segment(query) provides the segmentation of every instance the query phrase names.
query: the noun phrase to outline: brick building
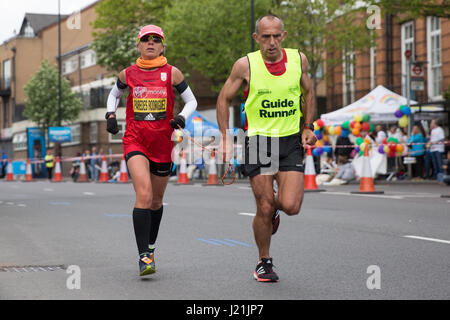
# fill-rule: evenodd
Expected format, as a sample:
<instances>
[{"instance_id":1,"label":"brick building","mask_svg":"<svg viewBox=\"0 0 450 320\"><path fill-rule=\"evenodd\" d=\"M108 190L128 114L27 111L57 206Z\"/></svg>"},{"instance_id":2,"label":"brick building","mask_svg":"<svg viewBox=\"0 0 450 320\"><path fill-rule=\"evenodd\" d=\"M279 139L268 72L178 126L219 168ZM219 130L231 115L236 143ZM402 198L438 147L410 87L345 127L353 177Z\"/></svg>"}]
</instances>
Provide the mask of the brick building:
<instances>
[{"instance_id":1,"label":"brick building","mask_svg":"<svg viewBox=\"0 0 450 320\"><path fill-rule=\"evenodd\" d=\"M387 15L381 17L380 28L372 30L376 33L376 46L369 48L363 52L329 52L330 55L345 55L345 60L343 64L327 70L329 81L327 85L327 112L339 109L361 98L378 85L382 85L400 95L407 96L407 84L406 80L407 62L404 52L410 50L415 61L424 62L425 87L423 91L411 91L411 98L423 104L432 103L439 103L444 104L444 92L450 90L450 20L445 18L431 17L423 17L413 20L407 20L400 16Z\"/></svg>"}]
</instances>

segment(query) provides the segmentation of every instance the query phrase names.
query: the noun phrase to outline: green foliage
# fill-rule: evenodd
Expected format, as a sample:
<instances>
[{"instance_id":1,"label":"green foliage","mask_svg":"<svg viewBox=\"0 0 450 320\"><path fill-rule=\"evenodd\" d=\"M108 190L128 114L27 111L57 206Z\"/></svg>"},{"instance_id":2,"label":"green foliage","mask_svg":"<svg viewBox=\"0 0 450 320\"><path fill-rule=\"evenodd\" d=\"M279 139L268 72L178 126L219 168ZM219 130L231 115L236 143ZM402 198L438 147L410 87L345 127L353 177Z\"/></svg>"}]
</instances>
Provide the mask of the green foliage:
<instances>
[{"instance_id":1,"label":"green foliage","mask_svg":"<svg viewBox=\"0 0 450 320\"><path fill-rule=\"evenodd\" d=\"M45 59L39 69L25 86L24 89L28 97L25 101L24 115L35 123L44 130L51 126L58 126L59 122L58 115L58 70ZM61 82L61 121L70 122L76 120L83 107L83 105L77 94L72 92L70 84L68 80L62 77Z\"/></svg>"},{"instance_id":2,"label":"green foliage","mask_svg":"<svg viewBox=\"0 0 450 320\"><path fill-rule=\"evenodd\" d=\"M184 62L188 70L191 68L197 70L212 81L216 91L221 87L228 76L235 61L248 53L251 49L251 35L250 0L193 0L189 1L181 0L174 0L170 8L166 9L166 19L164 26L167 37L167 49L166 54L172 63L180 61ZM272 0L256 0L255 5L255 19L271 10Z\"/></svg>"},{"instance_id":3,"label":"green foliage","mask_svg":"<svg viewBox=\"0 0 450 320\"><path fill-rule=\"evenodd\" d=\"M378 5L385 10L383 11L390 14L398 14L402 15L406 19L417 18L421 16L434 16L450 18L450 0L395 0L397 1L390 0L380 0L374 4Z\"/></svg>"},{"instance_id":4,"label":"green foliage","mask_svg":"<svg viewBox=\"0 0 450 320\"><path fill-rule=\"evenodd\" d=\"M97 14L97 18L93 24L93 35L94 39L92 47L97 53L97 63L111 71L119 71L134 63L138 56L136 45L137 36L139 31L142 26L150 24L159 24L164 18L165 7L170 5L170 1L158 0L105 0L98 3L95 9Z\"/></svg>"},{"instance_id":5,"label":"green foliage","mask_svg":"<svg viewBox=\"0 0 450 320\"><path fill-rule=\"evenodd\" d=\"M362 16L360 11L353 9L356 1L346 1L344 6L340 0L322 0L318 1L302 0L289 0L279 7L276 12L283 20L288 34L284 44L285 47L299 48L307 56L310 66L310 74L314 79L319 67L323 67L324 63L330 68L343 62L343 52L348 50L357 51L361 51L368 50L374 42L374 33L367 29L364 18L358 22L358 13ZM332 55L329 53L339 53Z\"/></svg>"}]
</instances>

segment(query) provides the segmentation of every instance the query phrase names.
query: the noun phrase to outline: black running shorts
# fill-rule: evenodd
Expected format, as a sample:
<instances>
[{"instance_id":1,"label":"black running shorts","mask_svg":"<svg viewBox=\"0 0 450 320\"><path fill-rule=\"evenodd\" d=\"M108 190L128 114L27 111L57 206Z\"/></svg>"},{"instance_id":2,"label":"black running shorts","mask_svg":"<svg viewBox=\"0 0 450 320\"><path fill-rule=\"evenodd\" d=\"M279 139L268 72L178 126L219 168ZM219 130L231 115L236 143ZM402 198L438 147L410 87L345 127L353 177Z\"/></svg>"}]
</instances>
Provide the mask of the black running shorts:
<instances>
[{"instance_id":1,"label":"black running shorts","mask_svg":"<svg viewBox=\"0 0 450 320\"><path fill-rule=\"evenodd\" d=\"M261 174L274 174L279 171L293 171L304 172L303 158L304 154L303 147L301 143L301 134L299 133L290 136L282 137L251 136L245 138L245 145L243 159L245 159L242 171L245 176L252 177Z\"/></svg>"},{"instance_id":2,"label":"black running shorts","mask_svg":"<svg viewBox=\"0 0 450 320\"><path fill-rule=\"evenodd\" d=\"M150 164L150 172L155 175L163 177L168 176L171 174L173 162L163 163L161 163L155 162L149 159L143 152L137 151L132 151L125 155L125 157L126 163L132 157L136 155L141 155L147 158Z\"/></svg>"}]
</instances>

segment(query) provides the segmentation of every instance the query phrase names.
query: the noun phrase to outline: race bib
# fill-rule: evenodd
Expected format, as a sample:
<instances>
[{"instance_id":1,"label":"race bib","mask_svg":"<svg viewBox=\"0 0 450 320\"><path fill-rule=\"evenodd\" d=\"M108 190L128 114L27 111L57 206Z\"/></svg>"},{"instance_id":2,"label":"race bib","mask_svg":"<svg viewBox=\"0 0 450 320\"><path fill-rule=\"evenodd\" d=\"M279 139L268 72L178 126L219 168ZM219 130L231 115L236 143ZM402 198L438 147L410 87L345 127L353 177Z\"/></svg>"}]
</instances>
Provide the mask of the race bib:
<instances>
[{"instance_id":1,"label":"race bib","mask_svg":"<svg viewBox=\"0 0 450 320\"><path fill-rule=\"evenodd\" d=\"M167 91L166 87L135 87L133 91L133 102L134 120L142 120L151 121L164 119L166 118L167 102Z\"/></svg>"}]
</instances>

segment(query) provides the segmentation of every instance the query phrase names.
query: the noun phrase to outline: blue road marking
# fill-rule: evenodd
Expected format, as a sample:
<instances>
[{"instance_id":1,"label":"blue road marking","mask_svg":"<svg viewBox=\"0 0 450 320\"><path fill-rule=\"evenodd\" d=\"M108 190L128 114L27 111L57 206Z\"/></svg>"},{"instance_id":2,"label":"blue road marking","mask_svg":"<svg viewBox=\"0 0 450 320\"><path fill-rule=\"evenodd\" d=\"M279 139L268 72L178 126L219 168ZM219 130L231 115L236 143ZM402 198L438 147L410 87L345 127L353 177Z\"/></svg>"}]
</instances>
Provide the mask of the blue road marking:
<instances>
[{"instance_id":1,"label":"blue road marking","mask_svg":"<svg viewBox=\"0 0 450 320\"><path fill-rule=\"evenodd\" d=\"M55 202L50 202L51 205L56 205L54 206L61 205L71 205L71 203L69 202L65 202L59 201L61 202L53 201Z\"/></svg>"},{"instance_id":2,"label":"blue road marking","mask_svg":"<svg viewBox=\"0 0 450 320\"><path fill-rule=\"evenodd\" d=\"M248 247L251 247L251 245L247 243L242 242L230 239L225 239L221 240L219 239L210 239L198 238L197 240L210 244L218 246L226 245L227 246L234 247L237 245Z\"/></svg>"}]
</instances>

